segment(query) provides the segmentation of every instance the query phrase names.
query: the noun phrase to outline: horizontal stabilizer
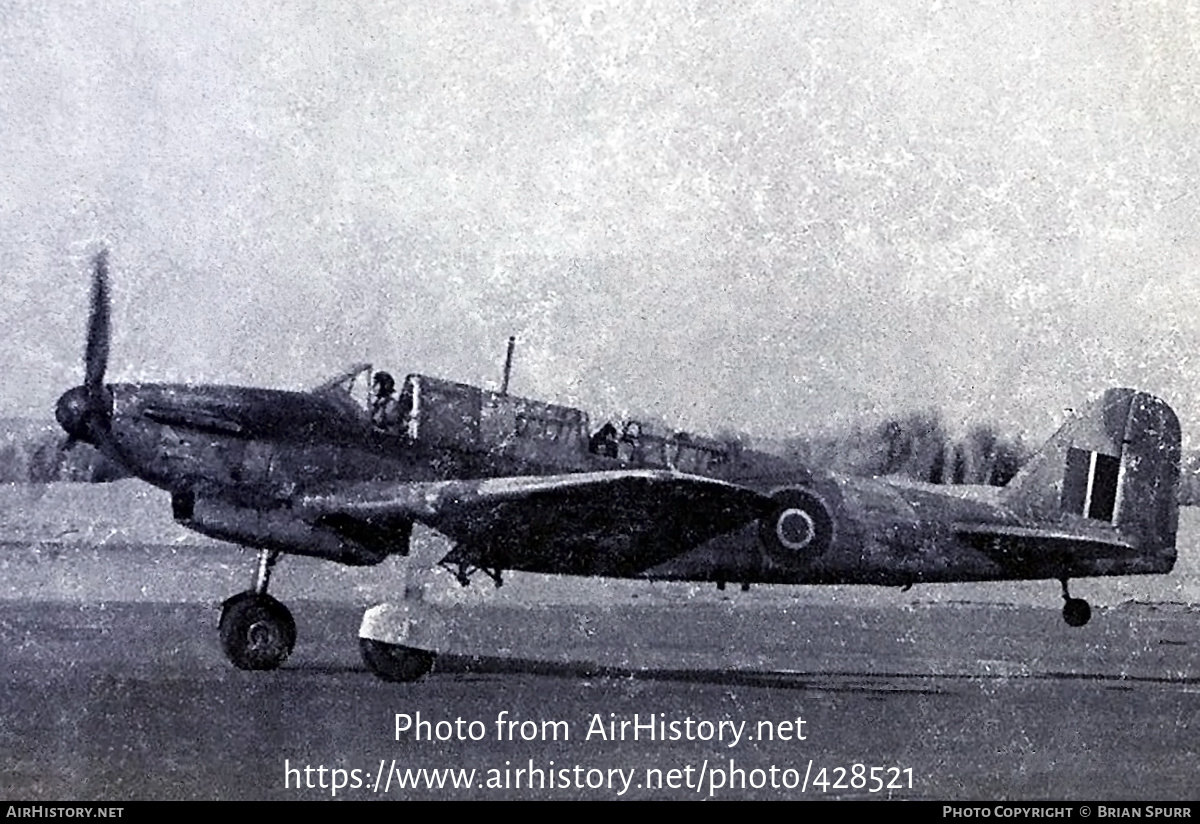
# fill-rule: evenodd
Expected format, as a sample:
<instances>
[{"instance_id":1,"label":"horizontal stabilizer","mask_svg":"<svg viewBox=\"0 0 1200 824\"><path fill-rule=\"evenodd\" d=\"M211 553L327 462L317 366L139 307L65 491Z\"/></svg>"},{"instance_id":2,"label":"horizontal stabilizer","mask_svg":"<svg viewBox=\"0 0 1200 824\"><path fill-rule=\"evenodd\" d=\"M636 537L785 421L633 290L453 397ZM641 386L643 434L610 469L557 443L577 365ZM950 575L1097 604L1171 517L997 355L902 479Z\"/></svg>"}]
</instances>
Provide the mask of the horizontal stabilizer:
<instances>
[{"instance_id":1,"label":"horizontal stabilizer","mask_svg":"<svg viewBox=\"0 0 1200 824\"><path fill-rule=\"evenodd\" d=\"M1034 543L1040 540L1049 541L1065 541L1109 546L1124 550L1133 550L1133 545L1126 539L1112 531L1089 529L1059 529L986 524L955 524L952 529L957 536L968 536L974 539L986 539L990 538L1003 539L1009 538Z\"/></svg>"}]
</instances>

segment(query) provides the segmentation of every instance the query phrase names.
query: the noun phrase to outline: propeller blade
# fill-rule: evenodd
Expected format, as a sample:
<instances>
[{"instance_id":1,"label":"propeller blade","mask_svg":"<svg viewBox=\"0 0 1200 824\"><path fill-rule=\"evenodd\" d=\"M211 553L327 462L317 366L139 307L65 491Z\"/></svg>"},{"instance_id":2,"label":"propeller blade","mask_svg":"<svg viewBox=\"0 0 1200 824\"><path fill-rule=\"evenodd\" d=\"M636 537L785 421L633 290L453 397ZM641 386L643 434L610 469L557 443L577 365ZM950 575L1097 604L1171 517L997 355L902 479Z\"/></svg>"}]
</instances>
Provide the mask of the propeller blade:
<instances>
[{"instance_id":1,"label":"propeller blade","mask_svg":"<svg viewBox=\"0 0 1200 824\"><path fill-rule=\"evenodd\" d=\"M95 394L102 386L108 360L110 339L110 304L108 280L107 250L103 249L97 254L94 260L90 311L85 352L85 386Z\"/></svg>"}]
</instances>

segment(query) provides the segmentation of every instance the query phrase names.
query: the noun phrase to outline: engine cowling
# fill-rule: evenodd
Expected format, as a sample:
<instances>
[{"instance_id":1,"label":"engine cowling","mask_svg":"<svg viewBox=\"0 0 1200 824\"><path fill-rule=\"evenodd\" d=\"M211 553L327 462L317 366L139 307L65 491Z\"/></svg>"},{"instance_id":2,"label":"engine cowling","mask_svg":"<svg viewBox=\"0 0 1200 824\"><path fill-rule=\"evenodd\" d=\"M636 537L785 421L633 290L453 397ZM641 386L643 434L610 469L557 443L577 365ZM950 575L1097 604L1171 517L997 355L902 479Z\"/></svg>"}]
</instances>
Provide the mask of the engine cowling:
<instances>
[{"instance_id":1,"label":"engine cowling","mask_svg":"<svg viewBox=\"0 0 1200 824\"><path fill-rule=\"evenodd\" d=\"M835 520L830 507L817 492L809 488L792 487L778 490L772 494L772 505L768 513L759 520L759 538L769 557L775 562L790 566L806 562L825 552L832 545L835 531Z\"/></svg>"},{"instance_id":2,"label":"engine cowling","mask_svg":"<svg viewBox=\"0 0 1200 824\"><path fill-rule=\"evenodd\" d=\"M412 524L394 525L384 529L361 522L329 516L315 523L304 520L285 508L257 509L182 493L173 496L173 512L177 522L205 535L247 546L321 558L352 566L368 566L378 564L391 554L408 554Z\"/></svg>"}]
</instances>

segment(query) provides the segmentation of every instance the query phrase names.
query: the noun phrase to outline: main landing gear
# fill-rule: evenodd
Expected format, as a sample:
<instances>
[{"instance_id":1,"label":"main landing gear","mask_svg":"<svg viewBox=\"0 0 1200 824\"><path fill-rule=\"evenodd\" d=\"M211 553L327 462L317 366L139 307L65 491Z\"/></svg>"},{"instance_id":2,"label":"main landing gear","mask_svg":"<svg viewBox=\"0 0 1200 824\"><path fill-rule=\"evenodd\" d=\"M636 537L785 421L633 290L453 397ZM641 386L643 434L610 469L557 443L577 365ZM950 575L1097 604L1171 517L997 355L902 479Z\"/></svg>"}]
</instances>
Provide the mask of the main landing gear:
<instances>
[{"instance_id":1,"label":"main landing gear","mask_svg":"<svg viewBox=\"0 0 1200 824\"><path fill-rule=\"evenodd\" d=\"M235 595L224 602L219 625L219 633L223 650L231 663L242 670L268 670L277 668L289 657L296 640L295 623L288 608L267 593L271 572L280 555L278 550L260 550L253 588Z\"/></svg>"},{"instance_id":2,"label":"main landing gear","mask_svg":"<svg viewBox=\"0 0 1200 824\"><path fill-rule=\"evenodd\" d=\"M1091 615L1091 609L1089 603L1081 598L1073 598L1069 595L1067 578L1060 579L1064 601L1063 612L1063 619L1070 627L1081 627L1089 622Z\"/></svg>"}]
</instances>

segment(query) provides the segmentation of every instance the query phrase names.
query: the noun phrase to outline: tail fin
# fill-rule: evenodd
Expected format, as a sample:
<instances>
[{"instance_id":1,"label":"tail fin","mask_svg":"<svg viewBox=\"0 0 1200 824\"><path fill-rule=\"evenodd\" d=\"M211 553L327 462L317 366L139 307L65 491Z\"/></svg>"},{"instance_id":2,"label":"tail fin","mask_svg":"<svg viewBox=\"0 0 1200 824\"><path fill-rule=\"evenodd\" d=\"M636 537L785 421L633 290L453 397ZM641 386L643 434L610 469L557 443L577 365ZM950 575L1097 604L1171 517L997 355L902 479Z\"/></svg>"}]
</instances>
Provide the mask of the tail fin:
<instances>
[{"instance_id":1,"label":"tail fin","mask_svg":"<svg viewBox=\"0 0 1200 824\"><path fill-rule=\"evenodd\" d=\"M1065 424L1003 489L1002 501L1017 514L1041 521L1068 523L1083 519L1095 523L1107 523L1142 550L1168 555L1173 564L1178 517L1177 492L1181 461L1180 427L1175 414L1167 403L1151 395L1131 389L1110 389Z\"/></svg>"}]
</instances>

